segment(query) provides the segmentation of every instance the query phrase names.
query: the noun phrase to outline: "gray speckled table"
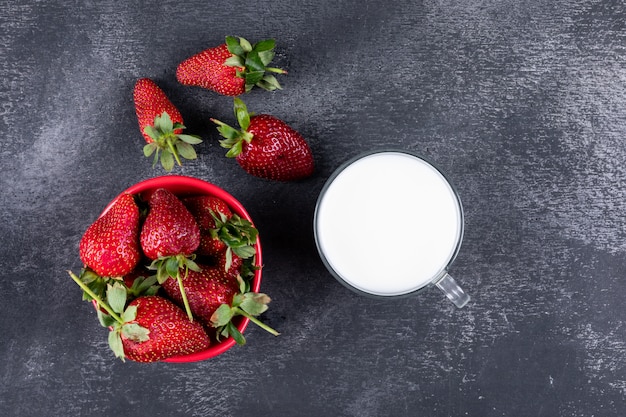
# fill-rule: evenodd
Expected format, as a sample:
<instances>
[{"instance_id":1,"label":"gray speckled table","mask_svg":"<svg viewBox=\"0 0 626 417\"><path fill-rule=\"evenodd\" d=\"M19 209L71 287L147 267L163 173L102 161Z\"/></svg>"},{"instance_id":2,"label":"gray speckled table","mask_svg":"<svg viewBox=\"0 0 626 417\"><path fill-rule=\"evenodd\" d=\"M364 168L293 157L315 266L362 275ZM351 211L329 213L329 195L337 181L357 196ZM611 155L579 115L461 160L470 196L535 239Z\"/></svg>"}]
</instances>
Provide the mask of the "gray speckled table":
<instances>
[{"instance_id":1,"label":"gray speckled table","mask_svg":"<svg viewBox=\"0 0 626 417\"><path fill-rule=\"evenodd\" d=\"M623 1L285 1L214 4L204 1L4 1L0 1L1 186L0 247L0 414L4 416L480 416L626 416L626 260L626 144L626 7ZM190 131L204 137L197 160L173 172L198 177L227 189L247 207L261 231L265 263L263 289L274 299L263 319L283 333L277 339L256 328L247 328L248 344L209 361L184 365L120 363L108 350L105 333L65 271L81 267L76 248L81 235L110 199L134 182L163 174L144 158L132 102L131 88L138 77L153 77L182 111ZM324 269L315 249L311 224L316 197L327 178L344 160L364 150L395 146L423 154L443 168L458 188L466 211L466 238L451 271L474 298L466 308L457 311L436 289L393 302L359 297L343 287ZM204 48L220 43L228 33L258 40L273 36L279 44L275 65L288 69L283 90L271 94L255 91L245 98L251 109L281 117L308 138L317 161L316 175L300 183L275 183L249 177L231 160L225 159L209 117L231 120L231 99L176 83L174 72L179 61Z\"/></svg>"}]
</instances>

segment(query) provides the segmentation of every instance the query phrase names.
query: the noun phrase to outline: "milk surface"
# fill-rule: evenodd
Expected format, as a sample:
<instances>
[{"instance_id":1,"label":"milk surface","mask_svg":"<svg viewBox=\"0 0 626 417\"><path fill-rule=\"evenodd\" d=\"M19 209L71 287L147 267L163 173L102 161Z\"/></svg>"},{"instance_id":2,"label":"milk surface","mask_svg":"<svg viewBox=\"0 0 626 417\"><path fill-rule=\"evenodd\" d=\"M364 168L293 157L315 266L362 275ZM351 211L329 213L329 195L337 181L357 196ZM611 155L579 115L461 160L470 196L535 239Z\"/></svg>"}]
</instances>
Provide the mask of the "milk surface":
<instances>
[{"instance_id":1,"label":"milk surface","mask_svg":"<svg viewBox=\"0 0 626 417\"><path fill-rule=\"evenodd\" d=\"M439 171L418 157L400 152L382 152L363 157L342 170L329 185L317 205L315 230L318 247L322 256L339 277L355 288L375 295L390 296L411 292L425 286L441 273L454 255L462 234L462 217L460 205L452 188Z\"/></svg>"}]
</instances>

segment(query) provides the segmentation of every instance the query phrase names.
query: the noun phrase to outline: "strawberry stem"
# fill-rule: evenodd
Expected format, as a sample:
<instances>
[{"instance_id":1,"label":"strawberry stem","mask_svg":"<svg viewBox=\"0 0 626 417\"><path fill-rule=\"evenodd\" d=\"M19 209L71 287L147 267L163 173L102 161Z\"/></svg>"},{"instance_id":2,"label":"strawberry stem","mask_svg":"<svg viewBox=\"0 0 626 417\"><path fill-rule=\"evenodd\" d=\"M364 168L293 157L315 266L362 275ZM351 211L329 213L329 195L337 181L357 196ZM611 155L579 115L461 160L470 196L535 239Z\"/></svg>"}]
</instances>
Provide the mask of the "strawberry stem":
<instances>
[{"instance_id":1,"label":"strawberry stem","mask_svg":"<svg viewBox=\"0 0 626 417\"><path fill-rule=\"evenodd\" d=\"M122 325L124 322L119 315L116 314L108 304L103 302L99 296L98 296L86 285L71 271L68 272L71 278L94 300L95 300L99 307L101 307L106 310L109 315Z\"/></svg>"},{"instance_id":2,"label":"strawberry stem","mask_svg":"<svg viewBox=\"0 0 626 417\"><path fill-rule=\"evenodd\" d=\"M281 334L274 329L262 322L252 315L246 312L238 307L234 307L233 310L234 315L238 314L243 316L247 318L258 326L275 336L279 336L277 335Z\"/></svg>"},{"instance_id":3,"label":"strawberry stem","mask_svg":"<svg viewBox=\"0 0 626 417\"><path fill-rule=\"evenodd\" d=\"M182 166L182 164L177 151L174 146L171 140L168 140L167 142L168 146L176 161L179 166Z\"/></svg>"},{"instance_id":4,"label":"strawberry stem","mask_svg":"<svg viewBox=\"0 0 626 417\"><path fill-rule=\"evenodd\" d=\"M265 69L266 71L275 73L280 74L287 74L287 71L283 69L274 67L266 67Z\"/></svg>"},{"instance_id":5,"label":"strawberry stem","mask_svg":"<svg viewBox=\"0 0 626 417\"><path fill-rule=\"evenodd\" d=\"M179 272L178 276L177 274L177 279L179 287L183 301L184 307L190 321L192 322L194 321L190 306L188 300L183 284L182 279ZM186 267L185 272L185 278L186 278L188 270Z\"/></svg>"}]
</instances>

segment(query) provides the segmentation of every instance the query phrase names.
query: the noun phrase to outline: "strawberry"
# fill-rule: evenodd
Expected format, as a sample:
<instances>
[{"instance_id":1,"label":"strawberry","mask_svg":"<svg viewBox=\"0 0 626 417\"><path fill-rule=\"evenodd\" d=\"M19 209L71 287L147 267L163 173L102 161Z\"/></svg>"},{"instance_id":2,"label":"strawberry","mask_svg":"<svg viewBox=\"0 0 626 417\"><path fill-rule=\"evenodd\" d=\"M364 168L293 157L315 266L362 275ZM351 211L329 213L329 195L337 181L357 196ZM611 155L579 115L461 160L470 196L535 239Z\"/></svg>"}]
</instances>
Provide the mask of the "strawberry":
<instances>
[{"instance_id":1,"label":"strawberry","mask_svg":"<svg viewBox=\"0 0 626 417\"><path fill-rule=\"evenodd\" d=\"M244 259L252 259L256 253L255 245L258 232L251 222L232 212L224 201L214 196L205 195L185 198L183 202L197 220L201 230L201 239L197 254L203 256L211 257L226 271L235 276L240 272Z\"/></svg>"},{"instance_id":2,"label":"strawberry","mask_svg":"<svg viewBox=\"0 0 626 417\"><path fill-rule=\"evenodd\" d=\"M232 215L232 211L225 201L217 197L208 195L203 195L199 196L187 197L182 200L185 205L194 216L201 230L208 230L216 228L215 215L224 214L228 220Z\"/></svg>"},{"instance_id":3,"label":"strawberry","mask_svg":"<svg viewBox=\"0 0 626 417\"><path fill-rule=\"evenodd\" d=\"M139 230L140 212L133 196L129 194L122 194L103 215L90 225L82 237L79 244L79 254L82 262L100 276L111 277L121 277L133 271L141 258L139 243Z\"/></svg>"},{"instance_id":4,"label":"strawberry","mask_svg":"<svg viewBox=\"0 0 626 417\"><path fill-rule=\"evenodd\" d=\"M192 255L199 245L200 229L195 219L179 198L166 188L161 188L154 191L148 201L149 211L141 230L140 237L141 246L146 256L153 260L165 257L182 255L187 256Z\"/></svg>"},{"instance_id":5,"label":"strawberry","mask_svg":"<svg viewBox=\"0 0 626 417\"><path fill-rule=\"evenodd\" d=\"M184 85L202 87L227 96L237 96L249 91L255 86L271 91L282 88L273 75L268 73L278 73L283 74L287 72L279 68L267 67L275 55L274 51L275 43L273 39L264 40L252 45L246 39L227 36L225 43L205 50L185 60L178 65L176 73L177 80Z\"/></svg>"},{"instance_id":6,"label":"strawberry","mask_svg":"<svg viewBox=\"0 0 626 417\"><path fill-rule=\"evenodd\" d=\"M234 253L229 253L228 250L223 250L217 257L216 262L216 266L228 276L235 277L240 274L244 278L248 277L247 276L242 269L244 265L244 259Z\"/></svg>"},{"instance_id":7,"label":"strawberry","mask_svg":"<svg viewBox=\"0 0 626 417\"><path fill-rule=\"evenodd\" d=\"M154 153L154 160L153 167L160 160L161 164L166 171L171 171L175 162L181 166L180 156L186 159L197 159L197 154L192 146L203 142L197 136L182 134L184 128L183 119L179 111L172 103L154 81L143 77L136 82L133 93L135 108L140 130L147 144L143 148L145 157L149 157Z\"/></svg>"},{"instance_id":8,"label":"strawberry","mask_svg":"<svg viewBox=\"0 0 626 417\"><path fill-rule=\"evenodd\" d=\"M314 169L314 163L310 147L301 135L281 120L273 116L265 114L251 116L242 100L235 97L234 102L235 114L242 130L237 130L218 120L210 119L218 125L218 130L225 139L220 141L221 146L229 149L225 156L230 157L235 157L240 166L251 175L272 180L287 181L303 179L311 175Z\"/></svg>"},{"instance_id":9,"label":"strawberry","mask_svg":"<svg viewBox=\"0 0 626 417\"><path fill-rule=\"evenodd\" d=\"M183 282L183 286L188 298L189 305L195 318L207 325L210 326L211 322L211 317L220 305L225 304L231 304L234 296L239 290L239 285L236 279L227 276L221 272L218 268L207 265L199 265L200 271L189 271ZM183 305L182 295L177 281L171 278L169 278L162 283L162 288L169 298L180 305Z\"/></svg>"},{"instance_id":10,"label":"strawberry","mask_svg":"<svg viewBox=\"0 0 626 417\"><path fill-rule=\"evenodd\" d=\"M199 272L190 270L182 283L193 313L205 325L216 328L216 338L232 336L238 344L245 344L245 339L238 329L232 322L233 318L240 315L247 317L253 322L272 334L278 335L278 332L260 321L255 317L267 310L267 305L271 300L267 295L253 292L245 292L246 284L240 279L228 275L219 268L206 265L202 265ZM180 286L171 278L162 283L162 287L170 298L179 304L183 302Z\"/></svg>"},{"instance_id":11,"label":"strawberry","mask_svg":"<svg viewBox=\"0 0 626 417\"><path fill-rule=\"evenodd\" d=\"M180 199L167 189L161 188L154 191L148 200L149 210L140 233L140 243L145 255L153 261L149 268L157 271L157 279L160 284L169 277L181 280L180 270L184 268L186 272L190 269L195 270L199 268L193 261L194 253L200 244L200 229L194 217L184 205ZM193 319L191 311L185 302L185 308L191 321Z\"/></svg>"},{"instance_id":12,"label":"strawberry","mask_svg":"<svg viewBox=\"0 0 626 417\"><path fill-rule=\"evenodd\" d=\"M154 295L142 295L127 303L128 297L127 287L120 281L107 284L106 301L90 290L88 286L78 277L68 270L70 276L94 301L101 325L110 329L109 338L109 344L116 356L123 360L127 358L140 362L152 362L166 359L173 356L189 354L207 349L210 345L210 340L202 325L198 323L191 322L180 308L170 301L162 297Z\"/></svg>"},{"instance_id":13,"label":"strawberry","mask_svg":"<svg viewBox=\"0 0 626 417\"><path fill-rule=\"evenodd\" d=\"M131 360L139 362L150 362L159 361L174 356L190 354L207 349L210 345L210 340L200 323L189 321L184 312L169 300L158 296L143 296L132 301L124 313L125 319L119 330L124 356Z\"/></svg>"}]
</instances>

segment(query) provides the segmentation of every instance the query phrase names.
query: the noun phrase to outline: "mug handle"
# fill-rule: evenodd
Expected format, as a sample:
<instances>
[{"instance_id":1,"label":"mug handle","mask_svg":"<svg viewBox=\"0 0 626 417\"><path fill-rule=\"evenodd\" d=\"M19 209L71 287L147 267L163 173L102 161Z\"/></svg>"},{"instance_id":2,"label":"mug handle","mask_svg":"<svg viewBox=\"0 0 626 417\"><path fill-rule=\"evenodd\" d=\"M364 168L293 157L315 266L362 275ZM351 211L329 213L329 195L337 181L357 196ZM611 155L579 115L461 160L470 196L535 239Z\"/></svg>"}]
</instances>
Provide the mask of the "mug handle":
<instances>
[{"instance_id":1,"label":"mug handle","mask_svg":"<svg viewBox=\"0 0 626 417\"><path fill-rule=\"evenodd\" d=\"M463 290L449 274L446 271L444 274L435 284L440 290L442 290L449 300L453 302L458 308L462 308L467 304L471 297L466 293Z\"/></svg>"}]
</instances>

